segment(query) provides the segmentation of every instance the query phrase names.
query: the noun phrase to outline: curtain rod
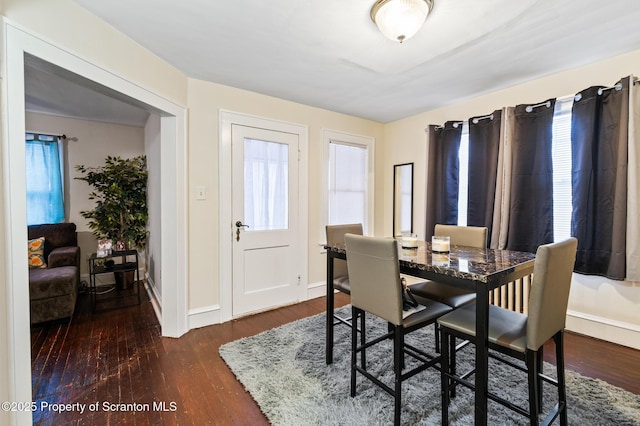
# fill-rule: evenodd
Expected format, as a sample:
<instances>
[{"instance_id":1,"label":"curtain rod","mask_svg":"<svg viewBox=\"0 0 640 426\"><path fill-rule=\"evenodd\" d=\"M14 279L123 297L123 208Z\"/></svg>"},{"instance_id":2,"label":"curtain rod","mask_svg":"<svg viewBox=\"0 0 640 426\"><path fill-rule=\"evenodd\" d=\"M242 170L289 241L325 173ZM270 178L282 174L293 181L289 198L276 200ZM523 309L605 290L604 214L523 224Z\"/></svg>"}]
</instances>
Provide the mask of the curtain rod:
<instances>
[{"instance_id":1,"label":"curtain rod","mask_svg":"<svg viewBox=\"0 0 640 426\"><path fill-rule=\"evenodd\" d=\"M68 139L67 138L66 134L58 135L57 135L53 133L47 132L29 131L25 131L25 133L29 134L42 135L51 136L60 138L64 139Z\"/></svg>"},{"instance_id":2,"label":"curtain rod","mask_svg":"<svg viewBox=\"0 0 640 426\"><path fill-rule=\"evenodd\" d=\"M458 126L464 123L464 121L456 121L458 122L453 122L452 126L455 128L456 128L460 127ZM442 125L436 125L435 128L437 130L443 129L446 126ZM425 132L428 132L429 128L427 128L429 127L425 128Z\"/></svg>"},{"instance_id":3,"label":"curtain rod","mask_svg":"<svg viewBox=\"0 0 640 426\"><path fill-rule=\"evenodd\" d=\"M598 95L602 95L604 92L609 90L614 89L617 91L623 90L622 89L622 83L617 83L616 85L608 87L598 89Z\"/></svg>"},{"instance_id":4,"label":"curtain rod","mask_svg":"<svg viewBox=\"0 0 640 426\"><path fill-rule=\"evenodd\" d=\"M477 117L472 120L473 124L479 124L477 123L481 120L488 119L493 120L494 118L493 112L492 114L487 115L485 116Z\"/></svg>"},{"instance_id":5,"label":"curtain rod","mask_svg":"<svg viewBox=\"0 0 640 426\"><path fill-rule=\"evenodd\" d=\"M552 102L548 101L543 103L532 105L528 105L525 109L525 111L529 113L533 111L534 108L539 108L537 107L546 106L548 109L551 105L551 103Z\"/></svg>"},{"instance_id":6,"label":"curtain rod","mask_svg":"<svg viewBox=\"0 0 640 426\"><path fill-rule=\"evenodd\" d=\"M601 88L598 89L597 94L601 95L606 91L614 89L618 91L622 90L622 83L618 83L613 86ZM579 93L574 96L574 101L577 102L581 100L583 95Z\"/></svg>"}]
</instances>

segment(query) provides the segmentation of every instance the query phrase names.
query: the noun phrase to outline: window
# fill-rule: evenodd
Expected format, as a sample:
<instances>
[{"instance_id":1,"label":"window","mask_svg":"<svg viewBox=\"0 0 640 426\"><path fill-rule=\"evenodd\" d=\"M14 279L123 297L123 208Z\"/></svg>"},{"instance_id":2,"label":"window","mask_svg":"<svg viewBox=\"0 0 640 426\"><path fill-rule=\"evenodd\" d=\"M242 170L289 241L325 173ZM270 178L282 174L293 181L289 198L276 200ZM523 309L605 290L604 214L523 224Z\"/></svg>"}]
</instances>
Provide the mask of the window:
<instances>
[{"instance_id":1,"label":"window","mask_svg":"<svg viewBox=\"0 0 640 426\"><path fill-rule=\"evenodd\" d=\"M554 240L559 241L571 236L572 198L572 178L571 173L572 161L571 138L571 123L572 119L571 114L573 103L573 96L556 100L552 130L553 146L552 144L554 211Z\"/></svg>"},{"instance_id":2,"label":"window","mask_svg":"<svg viewBox=\"0 0 640 426\"><path fill-rule=\"evenodd\" d=\"M459 184L458 207L458 225L463 226L467 226L468 196L468 173L469 151L469 130L468 121L464 121L462 125L463 125L459 150Z\"/></svg>"},{"instance_id":3,"label":"window","mask_svg":"<svg viewBox=\"0 0 640 426\"><path fill-rule=\"evenodd\" d=\"M325 174L324 185L325 190L324 203L325 224L337 224L362 223L365 233L370 233L373 222L373 173L369 172L373 169L373 139L365 137L325 130L323 134L325 165L324 176Z\"/></svg>"},{"instance_id":4,"label":"window","mask_svg":"<svg viewBox=\"0 0 640 426\"><path fill-rule=\"evenodd\" d=\"M571 236L572 194L571 167L572 162L571 153L571 113L573 102L573 96L556 99L553 123L552 134L553 187L554 221L554 240L559 241ZM468 165L469 137L468 122L464 121L463 126L459 154L459 178L458 225L467 225Z\"/></svg>"},{"instance_id":5,"label":"window","mask_svg":"<svg viewBox=\"0 0 640 426\"><path fill-rule=\"evenodd\" d=\"M56 136L27 133L25 153L26 161L27 221L28 225L51 223L58 223L64 221L62 149L60 139Z\"/></svg>"}]
</instances>

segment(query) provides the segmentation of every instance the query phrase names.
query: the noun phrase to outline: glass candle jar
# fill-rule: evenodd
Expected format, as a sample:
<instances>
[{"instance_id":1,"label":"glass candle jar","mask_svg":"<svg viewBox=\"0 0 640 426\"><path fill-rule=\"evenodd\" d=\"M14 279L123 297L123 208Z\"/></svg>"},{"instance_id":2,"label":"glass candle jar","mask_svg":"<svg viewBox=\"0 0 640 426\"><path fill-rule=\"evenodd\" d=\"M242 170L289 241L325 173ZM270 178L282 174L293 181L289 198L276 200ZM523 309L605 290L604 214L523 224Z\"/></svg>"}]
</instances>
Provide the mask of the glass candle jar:
<instances>
[{"instance_id":1,"label":"glass candle jar","mask_svg":"<svg viewBox=\"0 0 640 426\"><path fill-rule=\"evenodd\" d=\"M401 240L401 244L402 248L410 249L414 249L418 247L418 239L416 234L403 234Z\"/></svg>"}]
</instances>

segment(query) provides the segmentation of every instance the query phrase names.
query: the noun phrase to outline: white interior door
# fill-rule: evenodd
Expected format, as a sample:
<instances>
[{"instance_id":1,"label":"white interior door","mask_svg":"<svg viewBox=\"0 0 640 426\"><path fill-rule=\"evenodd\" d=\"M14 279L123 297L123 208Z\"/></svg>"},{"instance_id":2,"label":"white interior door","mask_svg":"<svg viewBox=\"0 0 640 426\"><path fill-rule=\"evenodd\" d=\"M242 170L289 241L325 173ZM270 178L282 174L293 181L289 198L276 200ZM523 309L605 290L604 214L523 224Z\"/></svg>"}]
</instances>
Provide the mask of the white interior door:
<instances>
[{"instance_id":1,"label":"white interior door","mask_svg":"<svg viewBox=\"0 0 640 426\"><path fill-rule=\"evenodd\" d=\"M232 315L238 316L298 301L298 286L300 281L298 240L298 135L294 134L233 124L232 129L232 163L233 256Z\"/></svg>"}]
</instances>

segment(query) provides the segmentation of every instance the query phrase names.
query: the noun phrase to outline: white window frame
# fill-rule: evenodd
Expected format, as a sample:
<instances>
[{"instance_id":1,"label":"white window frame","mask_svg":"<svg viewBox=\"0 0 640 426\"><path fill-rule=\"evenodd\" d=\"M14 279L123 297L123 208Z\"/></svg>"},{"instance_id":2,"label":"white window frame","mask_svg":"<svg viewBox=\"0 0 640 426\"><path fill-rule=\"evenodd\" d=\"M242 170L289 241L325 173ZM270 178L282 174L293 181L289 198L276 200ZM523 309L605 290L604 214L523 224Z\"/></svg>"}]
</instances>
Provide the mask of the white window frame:
<instances>
[{"instance_id":1,"label":"white window frame","mask_svg":"<svg viewBox=\"0 0 640 426\"><path fill-rule=\"evenodd\" d=\"M365 220L363 224L363 231L365 235L373 235L374 219L374 196L375 190L374 186L375 138L327 129L322 129L323 156L322 169L322 223L319 240L321 246L324 246L326 239L325 227L328 222L329 210L329 179L330 145L331 142L354 146L366 149L367 153L366 203Z\"/></svg>"}]
</instances>

